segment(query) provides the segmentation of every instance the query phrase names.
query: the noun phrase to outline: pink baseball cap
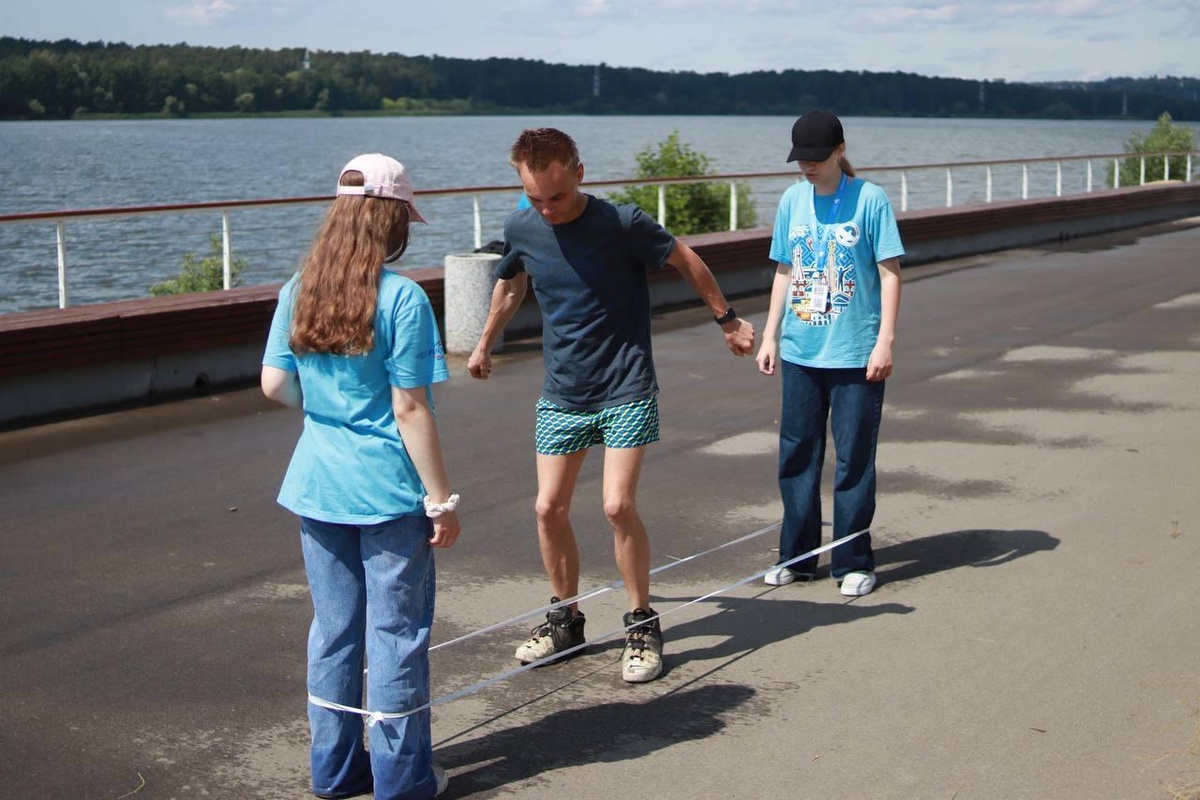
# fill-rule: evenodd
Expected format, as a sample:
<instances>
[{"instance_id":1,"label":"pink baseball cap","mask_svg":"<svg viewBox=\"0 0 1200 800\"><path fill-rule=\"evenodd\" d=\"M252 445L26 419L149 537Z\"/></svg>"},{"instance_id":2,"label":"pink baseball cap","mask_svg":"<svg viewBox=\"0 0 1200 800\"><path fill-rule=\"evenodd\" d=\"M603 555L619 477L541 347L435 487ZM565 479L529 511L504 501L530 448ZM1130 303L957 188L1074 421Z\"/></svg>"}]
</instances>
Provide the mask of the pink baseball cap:
<instances>
[{"instance_id":1,"label":"pink baseball cap","mask_svg":"<svg viewBox=\"0 0 1200 800\"><path fill-rule=\"evenodd\" d=\"M407 203L415 220L423 223L427 222L413 203L414 192L412 184L403 165L391 157L377 153L357 156L344 166L340 174L336 195L358 195L394 199ZM340 186L341 177L348 171L358 171L364 175L364 186Z\"/></svg>"}]
</instances>

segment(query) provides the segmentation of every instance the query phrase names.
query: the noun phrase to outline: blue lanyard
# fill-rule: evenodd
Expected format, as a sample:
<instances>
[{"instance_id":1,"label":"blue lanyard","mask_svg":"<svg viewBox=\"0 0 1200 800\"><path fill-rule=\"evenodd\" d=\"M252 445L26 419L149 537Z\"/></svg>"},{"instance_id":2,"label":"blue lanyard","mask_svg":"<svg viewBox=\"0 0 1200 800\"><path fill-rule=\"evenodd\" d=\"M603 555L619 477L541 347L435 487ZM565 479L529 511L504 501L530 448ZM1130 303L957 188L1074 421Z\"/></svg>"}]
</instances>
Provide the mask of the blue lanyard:
<instances>
[{"instance_id":1,"label":"blue lanyard","mask_svg":"<svg viewBox=\"0 0 1200 800\"><path fill-rule=\"evenodd\" d=\"M828 231L823 237L816 213L816 187L813 185L810 206L810 215L812 236L814 251L814 272L823 275L826 270L828 253L826 247ZM843 173L833 200L830 216L831 222L836 222L838 218L838 212L848 180L846 174Z\"/></svg>"}]
</instances>

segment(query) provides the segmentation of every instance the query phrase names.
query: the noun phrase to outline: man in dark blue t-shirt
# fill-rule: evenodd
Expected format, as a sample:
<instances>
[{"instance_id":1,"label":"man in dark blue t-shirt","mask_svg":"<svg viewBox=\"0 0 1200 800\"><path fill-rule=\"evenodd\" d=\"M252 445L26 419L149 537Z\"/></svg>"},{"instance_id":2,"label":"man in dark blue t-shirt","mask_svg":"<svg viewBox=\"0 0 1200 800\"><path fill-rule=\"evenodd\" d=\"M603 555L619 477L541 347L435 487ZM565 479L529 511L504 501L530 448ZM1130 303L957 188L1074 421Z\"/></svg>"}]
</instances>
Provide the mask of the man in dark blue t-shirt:
<instances>
[{"instance_id":1,"label":"man in dark blue t-shirt","mask_svg":"<svg viewBox=\"0 0 1200 800\"><path fill-rule=\"evenodd\" d=\"M574 140L554 128L525 130L510 150L510 160L521 178L530 207L517 209L505 222L505 246L484 331L467 364L471 376L486 380L492 369L491 349L525 297L530 276L542 315L545 382L537 407L536 434L538 493L536 508L542 558L553 590L552 605L578 594L579 554L568 513L578 474L591 445L605 445L603 498L605 512L614 532L617 565L629 594L630 611L623 617L628 636L622 658L624 680L637 683L653 680L661 673L662 635L656 612L650 607L649 540L636 508L636 487L647 445L659 439L658 391L651 350L649 289L645 270L674 266L712 311L731 352L740 356L754 351L754 326L736 315L700 256L634 205L617 205L579 191L584 171ZM515 653L523 664L579 651L584 643L584 617L573 602L555 606Z\"/></svg>"}]
</instances>

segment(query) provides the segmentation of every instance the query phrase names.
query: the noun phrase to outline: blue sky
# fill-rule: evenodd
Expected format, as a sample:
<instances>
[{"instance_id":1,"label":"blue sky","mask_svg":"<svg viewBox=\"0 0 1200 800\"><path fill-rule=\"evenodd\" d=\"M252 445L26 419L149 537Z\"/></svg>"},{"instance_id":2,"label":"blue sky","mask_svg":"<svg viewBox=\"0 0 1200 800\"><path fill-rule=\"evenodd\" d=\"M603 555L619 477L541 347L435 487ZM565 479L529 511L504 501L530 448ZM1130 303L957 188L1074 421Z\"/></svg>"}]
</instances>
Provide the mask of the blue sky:
<instances>
[{"instance_id":1,"label":"blue sky","mask_svg":"<svg viewBox=\"0 0 1200 800\"><path fill-rule=\"evenodd\" d=\"M922 75L1018 81L1095 80L1112 76L1200 76L1200 0L997 0L985 2L942 2L938 0L859 0L855 2L813 2L801 0L355 0L17 0L0 8L0 34L27 38L123 41L134 44L183 42L200 45L385 52L477 58L520 57L569 64L604 64L666 70L738 73L759 70L812 69L913 72Z\"/></svg>"}]
</instances>

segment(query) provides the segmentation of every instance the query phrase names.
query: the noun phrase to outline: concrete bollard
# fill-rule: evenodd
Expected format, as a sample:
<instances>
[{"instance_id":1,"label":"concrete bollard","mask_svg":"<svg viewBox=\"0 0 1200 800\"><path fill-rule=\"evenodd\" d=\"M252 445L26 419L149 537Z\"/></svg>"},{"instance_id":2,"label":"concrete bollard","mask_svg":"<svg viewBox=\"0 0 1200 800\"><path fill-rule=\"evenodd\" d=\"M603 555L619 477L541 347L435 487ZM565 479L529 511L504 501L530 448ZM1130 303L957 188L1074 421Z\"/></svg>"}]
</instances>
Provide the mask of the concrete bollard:
<instances>
[{"instance_id":1,"label":"concrete bollard","mask_svg":"<svg viewBox=\"0 0 1200 800\"><path fill-rule=\"evenodd\" d=\"M496 280L493 270L500 259L500 255L488 253L474 253L459 255L446 255L444 262L444 287L445 349L448 354L469 355L475 348L484 329ZM493 352L499 352L503 346L503 332L496 340Z\"/></svg>"}]
</instances>

